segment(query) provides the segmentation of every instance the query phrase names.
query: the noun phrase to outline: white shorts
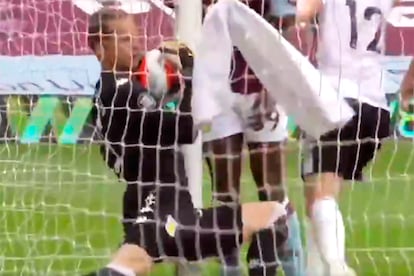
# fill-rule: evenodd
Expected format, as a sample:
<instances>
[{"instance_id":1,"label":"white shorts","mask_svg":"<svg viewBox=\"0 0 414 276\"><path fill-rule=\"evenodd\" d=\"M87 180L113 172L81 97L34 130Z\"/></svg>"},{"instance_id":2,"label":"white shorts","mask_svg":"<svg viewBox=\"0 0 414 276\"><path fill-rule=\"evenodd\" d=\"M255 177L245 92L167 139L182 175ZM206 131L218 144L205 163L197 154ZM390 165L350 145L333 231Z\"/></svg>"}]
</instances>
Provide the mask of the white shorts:
<instances>
[{"instance_id":1,"label":"white shorts","mask_svg":"<svg viewBox=\"0 0 414 276\"><path fill-rule=\"evenodd\" d=\"M256 98L260 96L258 93L245 95L234 93L233 107L227 111L215 117L206 131L204 131L202 137L204 142L206 142L223 138L239 133L243 133L246 142L281 142L287 139L288 135L287 124L288 126L288 118L284 111L280 107L276 107L279 113L279 119L277 127L273 129L274 125L274 122L266 122L263 129L256 131L249 127L247 119L252 115L252 108Z\"/></svg>"}]
</instances>

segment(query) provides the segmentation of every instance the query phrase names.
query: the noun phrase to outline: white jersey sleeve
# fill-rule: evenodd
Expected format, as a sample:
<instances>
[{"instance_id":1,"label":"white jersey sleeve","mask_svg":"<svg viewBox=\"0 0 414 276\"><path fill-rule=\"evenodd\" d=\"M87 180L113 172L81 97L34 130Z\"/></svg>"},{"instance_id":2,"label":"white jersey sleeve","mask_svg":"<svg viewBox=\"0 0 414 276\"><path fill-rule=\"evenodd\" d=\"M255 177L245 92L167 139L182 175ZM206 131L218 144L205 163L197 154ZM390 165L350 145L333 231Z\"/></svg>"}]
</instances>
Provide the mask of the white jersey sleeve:
<instances>
[{"instance_id":1,"label":"white jersey sleeve","mask_svg":"<svg viewBox=\"0 0 414 276\"><path fill-rule=\"evenodd\" d=\"M383 70L381 64L381 60L384 41L383 36L385 29L385 18L392 8L393 0L323 0L324 6L320 16L320 32L317 57L321 72L330 78L342 97L354 98L372 105L384 108L388 108L387 107L383 86Z\"/></svg>"}]
</instances>

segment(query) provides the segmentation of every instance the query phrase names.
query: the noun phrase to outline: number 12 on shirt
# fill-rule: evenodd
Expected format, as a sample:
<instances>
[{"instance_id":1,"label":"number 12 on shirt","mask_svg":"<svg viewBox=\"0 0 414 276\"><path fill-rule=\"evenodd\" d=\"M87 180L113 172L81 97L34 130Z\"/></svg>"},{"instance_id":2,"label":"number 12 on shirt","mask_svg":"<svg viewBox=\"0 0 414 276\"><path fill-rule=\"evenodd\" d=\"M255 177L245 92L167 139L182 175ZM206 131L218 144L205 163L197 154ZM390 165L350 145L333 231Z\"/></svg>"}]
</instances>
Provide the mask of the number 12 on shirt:
<instances>
[{"instance_id":1,"label":"number 12 on shirt","mask_svg":"<svg viewBox=\"0 0 414 276\"><path fill-rule=\"evenodd\" d=\"M356 13L357 9L356 0L346 0L346 4L349 8L350 20L350 28L351 32L349 45L353 49L357 49L358 41L358 33ZM365 8L364 13L364 20L370 21L375 14L382 16L381 8L375 7L370 6ZM378 26L378 29L375 35L369 44L367 45L366 50L371 51L379 51L377 47L380 40L381 30L381 26Z\"/></svg>"}]
</instances>

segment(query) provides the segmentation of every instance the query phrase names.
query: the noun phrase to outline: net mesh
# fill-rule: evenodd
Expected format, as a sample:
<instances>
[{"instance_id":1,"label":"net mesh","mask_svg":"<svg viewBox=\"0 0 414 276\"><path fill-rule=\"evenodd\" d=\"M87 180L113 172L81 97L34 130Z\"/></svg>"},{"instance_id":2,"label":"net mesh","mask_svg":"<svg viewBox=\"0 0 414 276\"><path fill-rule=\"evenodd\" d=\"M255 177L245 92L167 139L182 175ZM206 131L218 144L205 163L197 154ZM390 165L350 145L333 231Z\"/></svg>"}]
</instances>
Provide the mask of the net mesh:
<instances>
[{"instance_id":1,"label":"net mesh","mask_svg":"<svg viewBox=\"0 0 414 276\"><path fill-rule=\"evenodd\" d=\"M0 123L1 127L0 166L0 196L2 204L0 215L0 252L1 256L0 275L45 275L78 274L95 269L106 261L119 244L122 236L120 218L124 185L120 184L104 164L97 145L91 143L94 137L94 128L88 115L92 106L90 98L75 95L92 95L99 72L99 67L87 46L87 24L89 15L79 8L70 0L12 0L0 2L0 76ZM153 4L150 13L135 15L142 32L141 45L147 49L155 48L162 40L173 38L174 20Z\"/></svg>"},{"instance_id":2,"label":"net mesh","mask_svg":"<svg viewBox=\"0 0 414 276\"><path fill-rule=\"evenodd\" d=\"M392 118L391 127L393 134L384 144L381 151L364 171L365 180L361 183L350 183L346 185L340 200L340 204L346 227L346 238L347 260L350 266L354 268L358 275L413 275L413 243L406 231L412 231L413 219L409 199L414 194L411 172L413 167L412 154L412 113L401 113L398 106L400 83L414 52L414 45L408 42L414 33L413 10L414 1L400 1L394 8L388 17L385 32L385 56L383 60L384 84ZM299 172L295 166L298 162L287 161L289 192L290 199L297 207L299 213L304 211L302 192L303 183L301 179L296 177ZM297 148L296 142L290 144L292 151L288 151L288 155L299 152L304 152L303 148ZM297 37L297 46L304 50L304 37ZM290 131L296 130L292 127Z\"/></svg>"},{"instance_id":3,"label":"net mesh","mask_svg":"<svg viewBox=\"0 0 414 276\"><path fill-rule=\"evenodd\" d=\"M96 80L99 69L87 47L86 38L88 15L68 0L9 0L0 2L0 126L0 252L0 275L58 275L85 272L95 268L105 262L120 242L121 232L120 219L123 188L102 161L97 144L93 144L94 126L90 124L89 114L91 103L88 97L78 96L91 94ZM412 180L414 148L411 141L400 136L411 136L410 127L411 120L407 118L407 126L397 123L398 135L385 144L382 152L368 169L368 182L352 186L343 196L342 208L347 225L348 259L360 275L414 275L414 240L410 235L414 227L411 201L414 191L411 184ZM407 59L399 56L414 54L414 25L395 27L389 25L387 35L387 55L393 55L388 64L390 94L396 94L401 76L407 66ZM173 38L173 19L154 5L150 13L137 16L143 31L142 40L147 49L153 48L163 39ZM300 215L304 214L302 187L298 165L301 150L296 141L291 141L287 147L286 168L290 199L295 204ZM241 178L243 201L256 199L256 191L247 165ZM153 275L169 275L169 268L160 268ZM297 40L298 47L304 47L296 32L292 31L289 36ZM205 201L209 201L211 193L204 194ZM395 96L390 95L392 108ZM410 1L404 1L404 5L412 6Z\"/></svg>"},{"instance_id":4,"label":"net mesh","mask_svg":"<svg viewBox=\"0 0 414 276\"><path fill-rule=\"evenodd\" d=\"M382 150L373 160L364 172L365 177L363 183L350 183L346 185L340 203L346 229L347 260L350 266L354 268L358 275L413 275L413 243L406 231L411 231L413 220L409 199L414 193L411 172L413 167L412 156L412 113L401 113L398 106L400 84L414 51L414 45L408 42L414 33L413 14L413 1L401 1L386 18L387 22L385 32L385 56L383 60L384 84L392 118L391 127L393 134L383 145ZM299 208L305 208L302 204L302 180L295 177L288 179L291 201ZM296 168L292 166L293 161L288 161L287 166L289 178L293 176L292 172L297 172ZM298 37L299 47L303 47L303 38ZM303 147L292 152L303 152ZM296 143L291 143L292 148L296 148Z\"/></svg>"},{"instance_id":5,"label":"net mesh","mask_svg":"<svg viewBox=\"0 0 414 276\"><path fill-rule=\"evenodd\" d=\"M39 55L55 55L59 54L68 55L82 55L91 54L86 42L88 14L76 6L73 1L65 0L43 0L39 1L29 0L14 0L10 1L2 1L0 4L1 18L0 31L1 29L0 54L8 56ZM146 13L137 15L137 21L142 29L142 45L148 48L156 47L162 39L168 39L173 38L174 32L173 19L162 11L153 5L150 13Z\"/></svg>"}]
</instances>

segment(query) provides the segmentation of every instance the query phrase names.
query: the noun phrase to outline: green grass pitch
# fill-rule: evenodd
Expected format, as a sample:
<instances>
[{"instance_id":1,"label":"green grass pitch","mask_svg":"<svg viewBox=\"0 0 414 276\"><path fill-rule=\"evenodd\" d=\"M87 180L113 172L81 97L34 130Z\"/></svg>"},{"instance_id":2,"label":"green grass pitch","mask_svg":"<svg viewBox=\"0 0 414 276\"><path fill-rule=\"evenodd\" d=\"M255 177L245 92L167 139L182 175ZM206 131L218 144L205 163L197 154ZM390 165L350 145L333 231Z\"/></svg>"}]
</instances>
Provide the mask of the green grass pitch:
<instances>
[{"instance_id":1,"label":"green grass pitch","mask_svg":"<svg viewBox=\"0 0 414 276\"><path fill-rule=\"evenodd\" d=\"M120 204L124 185L118 182L105 167L99 155L97 146L84 145L70 146L59 146L51 144L35 145L22 145L2 144L0 148L0 275L77 275L98 267L108 260L110 253L117 248L121 239L120 212ZM414 275L414 185L414 145L407 141L389 141L373 163L366 171L368 183L348 184L341 199L341 205L347 225L348 260L360 275ZM297 143L291 143L289 147L288 178L291 199L295 204L300 215L304 214L301 182L299 175L299 152ZM243 199L247 201L256 199L256 195L253 181L246 167L242 181ZM152 275L161 276L172 275L173 267L169 265L159 265ZM203 267L204 275L218 275L218 266L207 262ZM204 198L207 205L209 201L210 191L209 178L205 176Z\"/></svg>"}]
</instances>

